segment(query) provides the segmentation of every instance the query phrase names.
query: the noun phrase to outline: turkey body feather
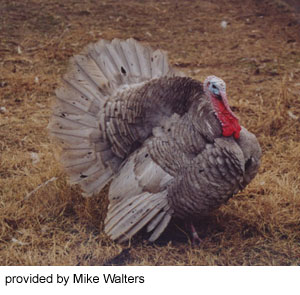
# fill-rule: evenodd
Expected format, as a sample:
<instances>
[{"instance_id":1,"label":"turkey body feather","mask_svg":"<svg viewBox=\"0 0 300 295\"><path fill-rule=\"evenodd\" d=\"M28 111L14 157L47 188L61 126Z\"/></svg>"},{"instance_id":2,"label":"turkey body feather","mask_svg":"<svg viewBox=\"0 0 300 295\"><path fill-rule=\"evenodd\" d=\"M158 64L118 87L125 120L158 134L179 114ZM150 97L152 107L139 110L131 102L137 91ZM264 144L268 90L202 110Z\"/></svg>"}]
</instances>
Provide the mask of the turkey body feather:
<instances>
[{"instance_id":1,"label":"turkey body feather","mask_svg":"<svg viewBox=\"0 0 300 295\"><path fill-rule=\"evenodd\" d=\"M83 53L71 59L70 67L63 79L63 86L56 91L57 97L49 127L50 132L63 148L61 160L70 178L71 183L79 183L87 197L99 192L111 180L109 192L109 206L105 224L105 231L112 239L122 241L129 239L144 226L151 232L150 241L156 240L164 230L173 216L190 219L209 214L213 209L217 208L250 182L256 174L260 163L261 151L256 137L244 128L240 128L235 117L227 105L224 97L224 106L220 99L225 84L221 79L220 92L214 89L211 100L202 83L183 75L168 64L166 53L141 44L133 39L123 40L114 39L111 43L103 40L86 48ZM208 80L207 88L218 82L214 76ZM233 128L232 135L228 135L231 121Z\"/></svg>"}]
</instances>

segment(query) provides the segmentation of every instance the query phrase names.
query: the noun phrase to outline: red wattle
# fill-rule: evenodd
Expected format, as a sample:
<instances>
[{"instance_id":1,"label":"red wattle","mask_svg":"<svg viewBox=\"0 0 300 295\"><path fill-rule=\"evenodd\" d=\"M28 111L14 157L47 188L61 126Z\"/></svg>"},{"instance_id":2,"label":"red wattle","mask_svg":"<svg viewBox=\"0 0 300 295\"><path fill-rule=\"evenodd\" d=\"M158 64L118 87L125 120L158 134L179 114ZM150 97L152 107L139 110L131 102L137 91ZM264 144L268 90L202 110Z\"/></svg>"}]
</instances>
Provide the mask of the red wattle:
<instances>
[{"instance_id":1,"label":"red wattle","mask_svg":"<svg viewBox=\"0 0 300 295\"><path fill-rule=\"evenodd\" d=\"M229 136L233 135L234 137L234 138L238 139L240 135L240 132L241 128L239 124L237 119L233 119L236 121L234 122L230 122L230 126L228 123L225 123L225 125L223 120L222 131L223 136Z\"/></svg>"},{"instance_id":2,"label":"red wattle","mask_svg":"<svg viewBox=\"0 0 300 295\"><path fill-rule=\"evenodd\" d=\"M217 112L217 116L221 123L222 127L222 135L227 137L232 135L237 139L239 138L241 129L237 118L233 116L233 115L232 111L227 109L222 101L215 99L214 100L214 104L216 107Z\"/></svg>"}]
</instances>

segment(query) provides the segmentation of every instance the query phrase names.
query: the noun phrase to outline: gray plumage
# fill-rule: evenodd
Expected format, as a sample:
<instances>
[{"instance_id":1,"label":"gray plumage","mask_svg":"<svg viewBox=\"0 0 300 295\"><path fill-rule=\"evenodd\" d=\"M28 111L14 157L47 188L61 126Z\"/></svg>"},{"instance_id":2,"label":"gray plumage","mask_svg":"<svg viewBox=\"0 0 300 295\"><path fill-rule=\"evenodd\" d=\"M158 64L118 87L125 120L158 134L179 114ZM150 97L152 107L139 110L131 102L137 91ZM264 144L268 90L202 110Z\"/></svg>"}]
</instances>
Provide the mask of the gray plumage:
<instances>
[{"instance_id":1,"label":"gray plumage","mask_svg":"<svg viewBox=\"0 0 300 295\"><path fill-rule=\"evenodd\" d=\"M126 241L145 226L151 234L149 241L155 241L164 230L173 216L190 219L209 214L213 209L217 208L250 182L256 174L259 166L261 151L256 137L243 127L239 136L224 136L223 124L212 102L205 91L202 83L186 77L168 64L166 52L155 50L132 39L124 41L115 39L111 42L103 41L89 45L83 53L72 58L69 69L63 79L63 85L56 92L57 97L52 118L49 124L50 133L59 141L63 148L61 160L69 176L71 183L79 183L87 197L97 193L111 180L109 192L109 206L105 224L105 231L113 240ZM209 77L207 87L215 84L225 91L225 83L219 78ZM217 91L214 98L219 97Z\"/></svg>"}]
</instances>

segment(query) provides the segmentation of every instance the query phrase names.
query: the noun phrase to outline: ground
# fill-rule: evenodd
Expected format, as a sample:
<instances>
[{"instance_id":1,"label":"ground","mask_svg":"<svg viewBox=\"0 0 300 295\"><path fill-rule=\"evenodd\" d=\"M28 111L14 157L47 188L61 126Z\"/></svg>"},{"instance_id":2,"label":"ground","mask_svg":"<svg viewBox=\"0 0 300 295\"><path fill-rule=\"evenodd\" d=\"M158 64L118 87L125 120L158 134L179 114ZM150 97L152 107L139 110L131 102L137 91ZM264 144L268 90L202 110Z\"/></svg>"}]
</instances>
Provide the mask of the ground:
<instances>
[{"instance_id":1,"label":"ground","mask_svg":"<svg viewBox=\"0 0 300 295\"><path fill-rule=\"evenodd\" d=\"M158 1L140 0L115 1L75 0L30 0L18 1L2 0L0 4L0 177L0 265L250 265L300 265L300 259L300 77L299 18L293 8L280 1L238 0ZM130 244L120 245L111 241L103 232L103 220L106 214L107 198L107 188L97 196L87 199L83 198L78 187L68 185L67 178L55 156L55 148L49 139L46 127L49 120L55 90L71 56L81 51L86 44L102 39L126 38L131 36L156 48L161 48L169 52L170 63L195 79L203 80L208 75L214 74L226 80L229 102L243 125L256 134L263 150L262 164L256 179L244 190L207 218L198 222L197 229L204 242L194 247L183 225L176 220L155 244L147 243L143 233L134 238ZM289 0L290 5L297 2Z\"/></svg>"}]
</instances>

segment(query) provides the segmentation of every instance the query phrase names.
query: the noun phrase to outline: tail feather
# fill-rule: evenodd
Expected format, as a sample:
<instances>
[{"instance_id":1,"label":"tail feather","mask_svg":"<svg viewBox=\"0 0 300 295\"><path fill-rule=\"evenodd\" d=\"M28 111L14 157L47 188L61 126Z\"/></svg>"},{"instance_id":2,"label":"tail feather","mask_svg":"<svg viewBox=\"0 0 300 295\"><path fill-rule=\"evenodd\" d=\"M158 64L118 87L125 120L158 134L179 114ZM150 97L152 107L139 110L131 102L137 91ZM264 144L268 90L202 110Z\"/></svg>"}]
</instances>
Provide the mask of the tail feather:
<instances>
[{"instance_id":1,"label":"tail feather","mask_svg":"<svg viewBox=\"0 0 300 295\"><path fill-rule=\"evenodd\" d=\"M110 168L106 168L106 170L101 169L97 172L93 174L79 182L80 185L84 191L83 195L86 196L90 196L95 193L94 192L102 189L110 180L113 175L113 173L111 169Z\"/></svg>"},{"instance_id":2,"label":"tail feather","mask_svg":"<svg viewBox=\"0 0 300 295\"><path fill-rule=\"evenodd\" d=\"M152 71L152 77L159 77L164 76L168 73L169 69L167 60L166 55L163 51L158 49L152 53L151 59L152 67L151 65Z\"/></svg>"},{"instance_id":3,"label":"tail feather","mask_svg":"<svg viewBox=\"0 0 300 295\"><path fill-rule=\"evenodd\" d=\"M88 53L89 55L94 61L97 65L99 69L104 75L111 87L116 89L121 83L122 85L122 81L119 69L117 69L116 64L114 60L106 46L109 42L102 40L98 42L98 43L90 45L88 48Z\"/></svg>"},{"instance_id":4,"label":"tail feather","mask_svg":"<svg viewBox=\"0 0 300 295\"><path fill-rule=\"evenodd\" d=\"M100 98L99 96L101 103L105 103L107 95L111 94L111 89L109 86L109 81L103 72L98 66L91 56L87 55L77 55L74 57L74 61L78 67L78 70L82 70L101 94Z\"/></svg>"},{"instance_id":5,"label":"tail feather","mask_svg":"<svg viewBox=\"0 0 300 295\"><path fill-rule=\"evenodd\" d=\"M96 117L97 112L94 108L98 108L98 112L100 107L100 103L96 101L95 100L94 94L89 90L78 86L75 81L73 81L69 83L69 81L65 80L66 81L63 86L57 89L56 92L57 99L69 105L73 106L73 111L77 110L75 109L80 109L77 111L81 111L89 113L95 116ZM81 86L83 86L83 81ZM88 87L88 85L84 86ZM75 86L72 85L74 84Z\"/></svg>"},{"instance_id":6,"label":"tail feather","mask_svg":"<svg viewBox=\"0 0 300 295\"><path fill-rule=\"evenodd\" d=\"M79 161L76 163L64 161L65 167L66 170L72 179L74 179L74 174L78 174L78 176L80 179L82 175L88 175L87 173L90 169L94 169L91 167L99 167L99 162L98 164L97 158L87 158L85 159L84 159L79 162Z\"/></svg>"},{"instance_id":7,"label":"tail feather","mask_svg":"<svg viewBox=\"0 0 300 295\"><path fill-rule=\"evenodd\" d=\"M71 168L79 165L85 163L95 160L99 163L98 166L104 168L104 164L102 163L101 162L100 153L95 152L95 150L86 150L80 149L82 150L68 150L64 152L61 158L61 161L66 168Z\"/></svg>"},{"instance_id":8,"label":"tail feather","mask_svg":"<svg viewBox=\"0 0 300 295\"><path fill-rule=\"evenodd\" d=\"M88 145L95 142L89 137L90 132L88 132L87 131L86 136L76 136L67 134L67 132L61 131L63 132L59 132L55 130L54 130L50 132L53 134L51 135L55 136L55 140L59 142L63 147L64 148L72 147L81 145L83 144Z\"/></svg>"},{"instance_id":9,"label":"tail feather","mask_svg":"<svg viewBox=\"0 0 300 295\"><path fill-rule=\"evenodd\" d=\"M151 57L151 52L149 47L143 46L140 43L136 42L135 43L135 47L141 71L141 76L146 80L151 79L152 77Z\"/></svg>"},{"instance_id":10,"label":"tail feather","mask_svg":"<svg viewBox=\"0 0 300 295\"><path fill-rule=\"evenodd\" d=\"M68 102L62 100L58 98L56 101L56 104L53 109L53 115L56 116L64 118L68 118L71 120L76 121L83 122L87 124L91 124L94 126L97 122L95 114L90 113L85 111L78 107ZM55 120L54 116L51 120ZM94 123L89 123L92 122Z\"/></svg>"},{"instance_id":11,"label":"tail feather","mask_svg":"<svg viewBox=\"0 0 300 295\"><path fill-rule=\"evenodd\" d=\"M86 77L79 72L76 73L72 72L66 74L63 78L65 82L66 86L62 88L60 88L56 94L60 99L69 103L75 106L84 111L89 113L96 114L99 112L101 105L97 97L101 97L100 92L92 86L93 84L86 79ZM61 92L63 89L64 93Z\"/></svg>"},{"instance_id":12,"label":"tail feather","mask_svg":"<svg viewBox=\"0 0 300 295\"><path fill-rule=\"evenodd\" d=\"M68 114L63 116L54 114L54 121L53 119L49 126L53 129L58 129L63 130L61 129L72 130L88 128L93 128L97 130L99 129L97 122L93 119L92 121L89 117L90 116L82 115L84 116Z\"/></svg>"},{"instance_id":13,"label":"tail feather","mask_svg":"<svg viewBox=\"0 0 300 295\"><path fill-rule=\"evenodd\" d=\"M130 39L126 41L121 41L121 47L123 51L125 58L128 64L128 67L129 71L128 75L134 78L139 77L141 78L141 69L135 46L135 41L132 39Z\"/></svg>"},{"instance_id":14,"label":"tail feather","mask_svg":"<svg viewBox=\"0 0 300 295\"><path fill-rule=\"evenodd\" d=\"M96 142L98 139L97 134L98 136L98 131L93 130L95 129L88 128L75 130L65 129L59 130L61 129L54 129L53 127L52 132L53 134L57 136L55 137L65 137L67 141L68 140L71 141L75 141L78 139L79 143L82 139L87 139L93 142Z\"/></svg>"},{"instance_id":15,"label":"tail feather","mask_svg":"<svg viewBox=\"0 0 300 295\"><path fill-rule=\"evenodd\" d=\"M102 166L99 166L98 163L93 163L95 164L91 166L89 162L89 165L85 167L87 169L80 169L80 171L79 173L77 169L74 169L74 167L75 166L66 168L67 172L68 171L70 179L70 183L75 183L73 184L79 183L83 181L83 179L90 177L96 173L101 171L105 171Z\"/></svg>"},{"instance_id":16,"label":"tail feather","mask_svg":"<svg viewBox=\"0 0 300 295\"><path fill-rule=\"evenodd\" d=\"M121 42L123 42L119 39L114 39L108 47L109 50L116 63L118 70L119 70L124 81L124 84L130 84L131 82L131 80L129 76L130 70L129 63L127 60L123 50L121 46Z\"/></svg>"}]
</instances>

